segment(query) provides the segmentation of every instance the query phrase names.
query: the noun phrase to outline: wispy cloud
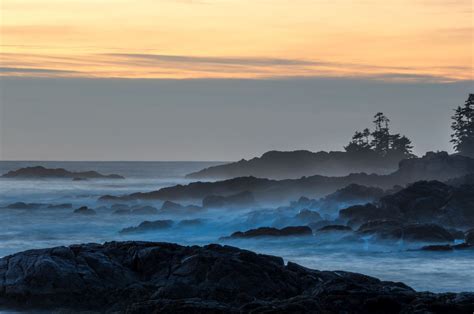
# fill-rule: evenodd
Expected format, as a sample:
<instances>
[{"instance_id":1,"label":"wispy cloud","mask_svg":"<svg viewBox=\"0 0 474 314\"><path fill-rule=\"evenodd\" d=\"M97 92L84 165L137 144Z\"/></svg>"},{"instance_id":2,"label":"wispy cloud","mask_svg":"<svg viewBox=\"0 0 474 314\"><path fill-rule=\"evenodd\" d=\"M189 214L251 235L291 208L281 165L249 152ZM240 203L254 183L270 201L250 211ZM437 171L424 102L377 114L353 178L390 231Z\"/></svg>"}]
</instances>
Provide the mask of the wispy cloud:
<instances>
[{"instance_id":1,"label":"wispy cloud","mask_svg":"<svg viewBox=\"0 0 474 314\"><path fill-rule=\"evenodd\" d=\"M272 78L295 77L358 77L385 80L430 81L442 81L462 79L471 79L472 67L453 66L425 67L397 66L384 66L372 64L337 62L328 60L313 60L293 58L255 57L229 57L128 53L107 53L84 55L57 55L4 53L1 58L4 67L0 69L0 75L7 76L55 76L114 77L137 78Z\"/></svg>"}]
</instances>

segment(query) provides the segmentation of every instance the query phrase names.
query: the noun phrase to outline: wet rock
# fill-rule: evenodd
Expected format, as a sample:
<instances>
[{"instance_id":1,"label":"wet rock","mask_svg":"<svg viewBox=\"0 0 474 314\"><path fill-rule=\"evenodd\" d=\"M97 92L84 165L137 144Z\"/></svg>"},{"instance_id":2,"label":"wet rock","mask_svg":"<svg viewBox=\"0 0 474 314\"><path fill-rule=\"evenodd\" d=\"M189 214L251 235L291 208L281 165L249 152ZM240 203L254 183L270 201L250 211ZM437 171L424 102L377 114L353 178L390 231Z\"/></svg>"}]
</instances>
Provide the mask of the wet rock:
<instances>
[{"instance_id":1,"label":"wet rock","mask_svg":"<svg viewBox=\"0 0 474 314\"><path fill-rule=\"evenodd\" d=\"M138 226L134 227L130 227L122 229L119 233L136 233L150 231L168 229L172 227L174 223L172 220L158 220L154 221L145 221L139 224Z\"/></svg>"},{"instance_id":2,"label":"wet rock","mask_svg":"<svg viewBox=\"0 0 474 314\"><path fill-rule=\"evenodd\" d=\"M86 215L96 215L96 211L93 209L87 207L87 206L83 206L79 208L74 210L73 214Z\"/></svg>"},{"instance_id":3,"label":"wet rock","mask_svg":"<svg viewBox=\"0 0 474 314\"><path fill-rule=\"evenodd\" d=\"M317 230L317 232L325 232L323 233L330 232L352 232L353 230L351 227L343 225L327 225Z\"/></svg>"},{"instance_id":4,"label":"wet rock","mask_svg":"<svg viewBox=\"0 0 474 314\"><path fill-rule=\"evenodd\" d=\"M380 239L388 239L410 241L430 242L441 243L449 243L454 241L454 239L450 232L438 225L434 224L407 224L405 225L399 221L395 220L377 220L375 221L369 221L358 228L357 233L361 235L373 235Z\"/></svg>"},{"instance_id":5,"label":"wet rock","mask_svg":"<svg viewBox=\"0 0 474 314\"><path fill-rule=\"evenodd\" d=\"M24 310L53 312L59 309L68 312L91 311L100 312L145 313L356 313L471 313L474 309L474 293L454 293L436 294L424 292L420 293L401 283L382 281L365 275L340 271L335 272L312 270L290 262L286 266L281 258L259 254L227 246L213 245L187 247L166 243L128 242L112 242L103 244L87 244L26 251L0 259L0 301L3 308L20 308Z\"/></svg>"},{"instance_id":6,"label":"wet rock","mask_svg":"<svg viewBox=\"0 0 474 314\"><path fill-rule=\"evenodd\" d=\"M474 245L474 229L471 229L465 232L465 242L469 244Z\"/></svg>"},{"instance_id":7,"label":"wet rock","mask_svg":"<svg viewBox=\"0 0 474 314\"><path fill-rule=\"evenodd\" d=\"M312 230L307 226L291 226L280 229L269 227L264 227L253 229L243 232L239 231L232 234L229 238L244 238L267 237L272 237L295 236L305 236L312 235Z\"/></svg>"},{"instance_id":8,"label":"wet rock","mask_svg":"<svg viewBox=\"0 0 474 314\"><path fill-rule=\"evenodd\" d=\"M427 246L424 246L420 249L423 251L438 251L442 252L443 251L453 251L453 247L450 245L431 245Z\"/></svg>"}]
</instances>

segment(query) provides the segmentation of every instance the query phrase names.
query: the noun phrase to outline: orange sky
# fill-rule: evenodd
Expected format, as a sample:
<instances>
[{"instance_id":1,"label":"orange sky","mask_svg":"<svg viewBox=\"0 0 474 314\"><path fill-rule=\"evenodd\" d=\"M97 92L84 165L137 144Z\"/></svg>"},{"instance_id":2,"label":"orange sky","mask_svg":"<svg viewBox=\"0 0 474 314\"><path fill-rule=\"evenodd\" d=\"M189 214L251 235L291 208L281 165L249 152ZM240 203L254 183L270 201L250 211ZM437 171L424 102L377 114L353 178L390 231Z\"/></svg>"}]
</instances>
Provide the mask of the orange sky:
<instances>
[{"instance_id":1,"label":"orange sky","mask_svg":"<svg viewBox=\"0 0 474 314\"><path fill-rule=\"evenodd\" d=\"M239 78L302 76L349 76L409 80L452 80L473 79L473 0L267 0L1 0L1 74L11 76L59 76L145 78Z\"/></svg>"}]
</instances>

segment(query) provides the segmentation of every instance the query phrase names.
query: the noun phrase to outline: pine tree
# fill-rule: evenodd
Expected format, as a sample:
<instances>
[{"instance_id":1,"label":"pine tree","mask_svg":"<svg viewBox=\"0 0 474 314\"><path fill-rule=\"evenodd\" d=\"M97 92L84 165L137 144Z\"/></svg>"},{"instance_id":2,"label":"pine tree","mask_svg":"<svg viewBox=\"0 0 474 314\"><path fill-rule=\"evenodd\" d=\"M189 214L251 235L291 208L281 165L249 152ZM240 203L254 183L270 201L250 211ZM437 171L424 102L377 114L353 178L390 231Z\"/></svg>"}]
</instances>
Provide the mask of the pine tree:
<instances>
[{"instance_id":1,"label":"pine tree","mask_svg":"<svg viewBox=\"0 0 474 314\"><path fill-rule=\"evenodd\" d=\"M474 94L469 94L468 98L463 106L459 106L455 109L455 113L452 117L453 121L452 126L451 126L454 132L451 137L454 148L457 152L463 155L474 157Z\"/></svg>"},{"instance_id":2,"label":"pine tree","mask_svg":"<svg viewBox=\"0 0 474 314\"><path fill-rule=\"evenodd\" d=\"M390 121L383 113L379 112L374 116L374 120L373 122L375 126L375 130L371 134L373 138L371 145L376 152L383 156L387 154L390 148L390 142L389 123Z\"/></svg>"},{"instance_id":3,"label":"pine tree","mask_svg":"<svg viewBox=\"0 0 474 314\"><path fill-rule=\"evenodd\" d=\"M390 135L390 151L394 153L402 155L408 157L412 156L412 150L413 148L411 140L406 137L407 136L402 136L399 134L393 134L395 135Z\"/></svg>"}]
</instances>

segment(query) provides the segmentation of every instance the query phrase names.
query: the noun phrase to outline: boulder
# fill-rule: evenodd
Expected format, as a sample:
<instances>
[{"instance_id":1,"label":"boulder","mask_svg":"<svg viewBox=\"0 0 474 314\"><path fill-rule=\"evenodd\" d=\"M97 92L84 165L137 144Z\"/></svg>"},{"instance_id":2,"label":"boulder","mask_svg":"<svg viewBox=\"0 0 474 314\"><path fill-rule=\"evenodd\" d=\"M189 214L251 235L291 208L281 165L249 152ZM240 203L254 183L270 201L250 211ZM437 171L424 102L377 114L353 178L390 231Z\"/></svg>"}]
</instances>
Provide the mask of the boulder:
<instances>
[{"instance_id":1,"label":"boulder","mask_svg":"<svg viewBox=\"0 0 474 314\"><path fill-rule=\"evenodd\" d=\"M86 206L82 206L82 207L75 209L73 213L75 214L84 215L96 215L96 211L93 209L89 208Z\"/></svg>"},{"instance_id":2,"label":"boulder","mask_svg":"<svg viewBox=\"0 0 474 314\"><path fill-rule=\"evenodd\" d=\"M0 303L3 309L20 309L31 312L115 312L135 314L142 313L366 313L472 313L474 309L474 293L454 293L436 294L425 292L417 292L402 283L388 282L360 274L341 271L336 272L312 270L290 262L286 266L282 258L259 254L237 248L212 244L203 247L193 246L188 247L167 243L131 242L111 242L103 244L86 244L27 251L0 258Z\"/></svg>"}]
</instances>

